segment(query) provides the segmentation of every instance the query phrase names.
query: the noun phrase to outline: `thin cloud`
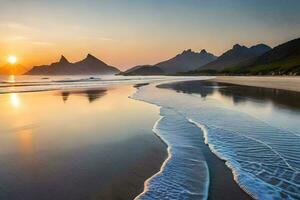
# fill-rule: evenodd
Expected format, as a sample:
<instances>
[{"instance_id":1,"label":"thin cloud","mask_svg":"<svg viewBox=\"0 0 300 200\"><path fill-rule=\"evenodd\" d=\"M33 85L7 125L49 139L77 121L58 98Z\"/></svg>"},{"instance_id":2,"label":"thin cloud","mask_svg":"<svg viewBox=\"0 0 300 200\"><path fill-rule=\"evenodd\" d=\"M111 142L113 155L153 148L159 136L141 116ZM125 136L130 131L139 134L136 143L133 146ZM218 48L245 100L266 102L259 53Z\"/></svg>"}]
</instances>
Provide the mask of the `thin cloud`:
<instances>
[{"instance_id":1,"label":"thin cloud","mask_svg":"<svg viewBox=\"0 0 300 200\"><path fill-rule=\"evenodd\" d=\"M18 31L29 31L36 30L36 29L30 26L24 24L12 22L7 22L5 23L0 23L0 26L13 30Z\"/></svg>"},{"instance_id":2,"label":"thin cloud","mask_svg":"<svg viewBox=\"0 0 300 200\"><path fill-rule=\"evenodd\" d=\"M102 41L118 41L118 40L111 38L107 37L103 37L99 36L101 37L97 36L84 36L80 38L86 40Z\"/></svg>"},{"instance_id":3,"label":"thin cloud","mask_svg":"<svg viewBox=\"0 0 300 200\"><path fill-rule=\"evenodd\" d=\"M54 46L55 44L50 42L38 41L33 41L32 43L33 45L44 46Z\"/></svg>"},{"instance_id":4,"label":"thin cloud","mask_svg":"<svg viewBox=\"0 0 300 200\"><path fill-rule=\"evenodd\" d=\"M12 41L27 41L30 39L28 37L24 36L11 36L9 37L5 40Z\"/></svg>"}]
</instances>

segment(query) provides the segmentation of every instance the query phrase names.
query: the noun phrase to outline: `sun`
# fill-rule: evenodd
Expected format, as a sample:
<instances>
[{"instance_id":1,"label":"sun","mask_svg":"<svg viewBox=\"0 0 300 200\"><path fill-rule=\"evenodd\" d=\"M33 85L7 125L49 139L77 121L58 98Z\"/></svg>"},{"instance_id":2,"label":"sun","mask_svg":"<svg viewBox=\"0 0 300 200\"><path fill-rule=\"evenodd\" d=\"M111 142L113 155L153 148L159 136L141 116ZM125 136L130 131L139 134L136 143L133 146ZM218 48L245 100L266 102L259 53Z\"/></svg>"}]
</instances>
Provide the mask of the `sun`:
<instances>
[{"instance_id":1,"label":"sun","mask_svg":"<svg viewBox=\"0 0 300 200\"><path fill-rule=\"evenodd\" d=\"M7 59L8 63L13 64L17 63L17 59L18 60L16 56L14 55L10 55L10 57L9 55Z\"/></svg>"}]
</instances>

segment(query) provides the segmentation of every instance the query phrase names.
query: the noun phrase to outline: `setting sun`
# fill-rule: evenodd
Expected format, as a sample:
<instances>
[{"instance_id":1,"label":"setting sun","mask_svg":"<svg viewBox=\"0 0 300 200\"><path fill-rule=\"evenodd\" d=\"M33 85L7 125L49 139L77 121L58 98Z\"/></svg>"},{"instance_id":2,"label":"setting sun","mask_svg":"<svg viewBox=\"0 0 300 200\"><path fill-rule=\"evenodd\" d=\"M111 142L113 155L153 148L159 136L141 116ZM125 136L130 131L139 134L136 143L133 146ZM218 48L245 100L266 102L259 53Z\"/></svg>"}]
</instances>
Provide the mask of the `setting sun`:
<instances>
[{"instance_id":1,"label":"setting sun","mask_svg":"<svg viewBox=\"0 0 300 200\"><path fill-rule=\"evenodd\" d=\"M17 57L14 55L10 55L10 57L9 55L7 59L8 63L13 64L15 64L17 61Z\"/></svg>"}]
</instances>

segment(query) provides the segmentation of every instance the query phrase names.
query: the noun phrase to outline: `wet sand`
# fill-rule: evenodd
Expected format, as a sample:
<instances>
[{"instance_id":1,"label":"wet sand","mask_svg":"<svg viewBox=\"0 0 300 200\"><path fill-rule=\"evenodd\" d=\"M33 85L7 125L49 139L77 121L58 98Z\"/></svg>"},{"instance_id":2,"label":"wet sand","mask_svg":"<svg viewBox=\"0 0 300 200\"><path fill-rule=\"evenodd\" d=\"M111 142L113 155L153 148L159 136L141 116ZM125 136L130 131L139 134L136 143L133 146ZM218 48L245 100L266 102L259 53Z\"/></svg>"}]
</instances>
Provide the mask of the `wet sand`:
<instances>
[{"instance_id":1,"label":"wet sand","mask_svg":"<svg viewBox=\"0 0 300 200\"><path fill-rule=\"evenodd\" d=\"M205 81L187 81L160 85L159 88L163 88L172 89L179 93L184 93L181 95L192 94L197 94L200 100L207 102L212 101L213 103L218 102L220 107L224 106L229 108L238 112L244 112L251 116L268 123L273 124L277 127L289 127L289 130L297 132L299 127L298 126L300 106L299 92L285 90L260 87L247 86L229 83L223 83L212 80ZM232 173L230 169L226 167L224 162L214 155L211 152L206 145L202 144L204 153L207 161L210 173L210 178L209 199L246 199L251 198L239 188L238 184L234 182ZM241 77L241 79L247 79L247 77ZM244 197L239 195L246 195Z\"/></svg>"},{"instance_id":2,"label":"wet sand","mask_svg":"<svg viewBox=\"0 0 300 200\"><path fill-rule=\"evenodd\" d=\"M0 125L0 199L16 200L21 199L27 200L38 199L48 200L59 199L132 199L143 191L144 181L158 171L167 156L166 146L155 135L152 131L152 127L159 117L159 109L155 106L128 98L136 89L132 86L117 86L109 88L97 88L74 90L1 94L0 99L1 118Z\"/></svg>"},{"instance_id":3,"label":"wet sand","mask_svg":"<svg viewBox=\"0 0 300 200\"><path fill-rule=\"evenodd\" d=\"M242 85L260 87L278 89L300 92L300 77L290 77L285 76L279 77L270 77L250 76L218 76L215 78L210 80L212 81Z\"/></svg>"},{"instance_id":4,"label":"wet sand","mask_svg":"<svg viewBox=\"0 0 300 200\"><path fill-rule=\"evenodd\" d=\"M225 162L219 158L213 153L212 153L207 144L204 143L204 135L203 140L198 142L201 146L202 152L206 160L208 167L210 179L208 195L208 200L249 200L254 199L245 192L243 191L235 181L231 170L226 166ZM202 84L200 83L204 83L207 81L187 81L183 82L176 82L158 85L159 88L165 88L172 89L178 92L189 93L198 93L200 94L204 91L201 88ZM201 133L203 132L197 127ZM206 95L210 93L205 93Z\"/></svg>"}]
</instances>

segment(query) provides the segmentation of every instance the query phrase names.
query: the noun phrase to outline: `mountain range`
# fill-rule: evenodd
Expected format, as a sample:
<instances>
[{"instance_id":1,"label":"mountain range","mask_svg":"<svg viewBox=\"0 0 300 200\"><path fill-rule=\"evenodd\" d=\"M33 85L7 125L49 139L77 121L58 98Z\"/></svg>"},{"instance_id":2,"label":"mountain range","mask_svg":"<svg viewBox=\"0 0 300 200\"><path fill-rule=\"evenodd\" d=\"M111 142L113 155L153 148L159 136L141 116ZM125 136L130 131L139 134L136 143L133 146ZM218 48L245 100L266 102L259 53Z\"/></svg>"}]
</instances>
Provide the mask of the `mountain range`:
<instances>
[{"instance_id":1,"label":"mountain range","mask_svg":"<svg viewBox=\"0 0 300 200\"><path fill-rule=\"evenodd\" d=\"M157 66L149 65L138 65L124 72L121 72L120 75L160 75L166 73L162 69Z\"/></svg>"},{"instance_id":2,"label":"mountain range","mask_svg":"<svg viewBox=\"0 0 300 200\"><path fill-rule=\"evenodd\" d=\"M179 54L172 58L165 61L163 61L154 65L148 65L136 66L120 74L125 75L147 75L168 74L175 74L179 72L187 72L192 70L196 70L199 66L202 66L217 59L217 57L210 53L209 53L204 49L199 52L195 52L190 49L188 49Z\"/></svg>"},{"instance_id":3,"label":"mountain range","mask_svg":"<svg viewBox=\"0 0 300 200\"><path fill-rule=\"evenodd\" d=\"M272 48L264 44L260 44L253 46L249 48L245 46L242 46L238 44L235 44L232 49L229 50L224 53L214 61L211 62L203 66L199 66L199 68L197 69L204 70L213 70L220 71L230 67L234 67L238 65L242 62L246 62L248 60L252 59L265 53L270 50Z\"/></svg>"},{"instance_id":4,"label":"mountain range","mask_svg":"<svg viewBox=\"0 0 300 200\"><path fill-rule=\"evenodd\" d=\"M103 75L108 74L133 75L204 75L218 74L231 75L300 75L300 38L286 42L273 48L263 44L259 44L254 46L248 47L237 44L227 51L218 57L210 53L203 49L199 52L195 52L190 49L186 50L172 58L158 63L154 65L142 65L136 66L123 72L114 67L108 65L94 56L89 54L81 61L73 63L70 62L62 55L59 61L48 65L34 66L31 70L27 71L25 67L19 64L11 65L6 65L0 68L0 75L15 74L22 74L26 71L25 75L88 75L99 74Z\"/></svg>"},{"instance_id":5,"label":"mountain range","mask_svg":"<svg viewBox=\"0 0 300 200\"><path fill-rule=\"evenodd\" d=\"M228 69L223 71L223 73L234 74L241 74L264 75L300 75L300 38L286 42L282 44L275 47L271 50L247 62L241 63L237 66Z\"/></svg>"},{"instance_id":6,"label":"mountain range","mask_svg":"<svg viewBox=\"0 0 300 200\"><path fill-rule=\"evenodd\" d=\"M177 55L175 57L165 61L156 64L154 65L160 68L164 71L164 72L172 74L173 73L181 72L185 72L197 69L197 67L199 67L211 62L217 59L217 57L210 53L206 52L205 48L199 52L200 53L194 52L190 49L188 49Z\"/></svg>"},{"instance_id":7,"label":"mountain range","mask_svg":"<svg viewBox=\"0 0 300 200\"><path fill-rule=\"evenodd\" d=\"M59 61L48 65L34 66L32 69L25 73L25 75L88 75L99 74L103 75L110 74L116 74L120 72L117 68L108 65L94 56L90 54L88 54L85 59L75 63L71 63L62 55Z\"/></svg>"},{"instance_id":8,"label":"mountain range","mask_svg":"<svg viewBox=\"0 0 300 200\"><path fill-rule=\"evenodd\" d=\"M228 75L300 75L300 38L298 38L279 45L273 48L270 47L264 44L259 44L249 47L244 46L237 44L220 56L217 57L203 50L199 53L192 52L191 50L187 50L168 60L159 63L155 65L139 66L130 69L122 73L124 75L151 75L151 73L165 75L213 75L217 74ZM142 74L143 71L147 71L147 74Z\"/></svg>"}]
</instances>

